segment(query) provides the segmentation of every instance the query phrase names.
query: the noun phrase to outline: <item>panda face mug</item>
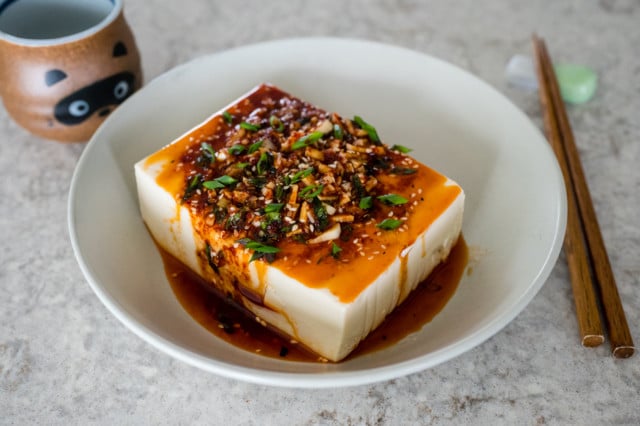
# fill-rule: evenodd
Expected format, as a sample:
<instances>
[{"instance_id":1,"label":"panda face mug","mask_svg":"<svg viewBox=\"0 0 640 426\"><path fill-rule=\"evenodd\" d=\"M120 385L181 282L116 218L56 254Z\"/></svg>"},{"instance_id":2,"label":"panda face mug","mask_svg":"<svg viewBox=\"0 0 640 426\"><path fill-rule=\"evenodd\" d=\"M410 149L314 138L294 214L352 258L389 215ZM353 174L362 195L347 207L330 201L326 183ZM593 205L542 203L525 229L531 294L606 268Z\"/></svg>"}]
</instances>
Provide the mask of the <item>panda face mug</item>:
<instances>
[{"instance_id":1,"label":"panda face mug","mask_svg":"<svg viewBox=\"0 0 640 426\"><path fill-rule=\"evenodd\" d=\"M142 78L139 53L132 33L124 18L122 0L0 0L0 95L7 111L18 124L34 134L45 138L66 142L86 142L110 112L142 85Z\"/></svg>"}]
</instances>

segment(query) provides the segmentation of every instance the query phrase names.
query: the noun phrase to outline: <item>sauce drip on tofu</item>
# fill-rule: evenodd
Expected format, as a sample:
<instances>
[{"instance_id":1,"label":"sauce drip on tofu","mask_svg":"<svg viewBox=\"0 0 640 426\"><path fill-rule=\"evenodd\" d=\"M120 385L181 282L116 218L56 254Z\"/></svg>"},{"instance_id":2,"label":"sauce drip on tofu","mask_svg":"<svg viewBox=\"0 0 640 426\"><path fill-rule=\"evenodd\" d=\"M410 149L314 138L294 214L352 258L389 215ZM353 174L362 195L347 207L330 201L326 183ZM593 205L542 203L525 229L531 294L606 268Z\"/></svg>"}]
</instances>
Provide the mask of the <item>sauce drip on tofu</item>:
<instances>
[{"instance_id":1,"label":"sauce drip on tofu","mask_svg":"<svg viewBox=\"0 0 640 426\"><path fill-rule=\"evenodd\" d=\"M358 116L348 119L329 113L269 85L262 86L182 138L149 157L145 164L150 168L159 163L165 163L155 180L189 211L198 235L210 237L199 254L202 264L207 266L212 280L223 281L225 266L254 262L269 264L311 288L326 288L344 303L352 302L365 289L454 202L461 192L460 186L448 184L447 178L407 155L408 149L400 145L387 146L380 140L375 127ZM240 293L258 304L265 288L262 284L255 289L235 288L232 293ZM245 282L243 277L226 281Z\"/></svg>"},{"instance_id":2,"label":"sauce drip on tofu","mask_svg":"<svg viewBox=\"0 0 640 426\"><path fill-rule=\"evenodd\" d=\"M265 356L293 361L312 362L327 362L299 344L292 342L261 322L230 299L217 292L201 278L179 261L158 246L162 255L166 274L173 291L183 308L200 324L215 335L239 348ZM446 261L442 263L412 292L410 297L394 310L377 329L370 333L346 359L350 359L376 351L392 345L410 334L418 331L443 309L455 292L466 267L468 259L468 250L462 235L452 249Z\"/></svg>"}]
</instances>

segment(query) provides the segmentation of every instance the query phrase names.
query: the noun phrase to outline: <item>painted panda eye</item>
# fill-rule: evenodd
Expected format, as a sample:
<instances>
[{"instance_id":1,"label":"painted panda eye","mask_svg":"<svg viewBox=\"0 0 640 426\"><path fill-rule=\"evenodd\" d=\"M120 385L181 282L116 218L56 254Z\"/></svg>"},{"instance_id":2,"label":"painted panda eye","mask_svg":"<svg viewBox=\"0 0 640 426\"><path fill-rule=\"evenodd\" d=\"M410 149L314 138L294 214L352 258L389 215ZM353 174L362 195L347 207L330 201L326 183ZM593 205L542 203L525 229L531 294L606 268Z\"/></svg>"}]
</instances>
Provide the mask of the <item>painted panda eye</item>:
<instances>
[{"instance_id":1,"label":"painted panda eye","mask_svg":"<svg viewBox=\"0 0 640 426\"><path fill-rule=\"evenodd\" d=\"M71 103L68 108L69 114L75 117L81 117L87 114L90 110L90 106L88 102L84 100L76 100Z\"/></svg>"},{"instance_id":2,"label":"painted panda eye","mask_svg":"<svg viewBox=\"0 0 640 426\"><path fill-rule=\"evenodd\" d=\"M125 80L118 82L114 88L114 95L116 99L120 100L124 99L129 92L129 85Z\"/></svg>"}]
</instances>

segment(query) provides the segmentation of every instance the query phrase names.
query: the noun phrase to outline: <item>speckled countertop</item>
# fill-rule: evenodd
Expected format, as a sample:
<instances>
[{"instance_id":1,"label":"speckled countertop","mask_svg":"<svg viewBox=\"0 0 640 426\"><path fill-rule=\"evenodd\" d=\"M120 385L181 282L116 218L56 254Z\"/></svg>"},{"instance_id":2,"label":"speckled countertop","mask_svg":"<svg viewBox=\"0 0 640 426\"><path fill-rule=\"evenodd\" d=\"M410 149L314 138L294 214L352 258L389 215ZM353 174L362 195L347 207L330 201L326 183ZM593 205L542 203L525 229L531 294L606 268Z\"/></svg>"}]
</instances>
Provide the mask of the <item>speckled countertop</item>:
<instances>
[{"instance_id":1,"label":"speckled countertop","mask_svg":"<svg viewBox=\"0 0 640 426\"><path fill-rule=\"evenodd\" d=\"M131 333L107 311L88 286L73 256L67 229L67 200L71 175L84 145L46 142L23 132L0 107L0 402L0 424L392 424L574 424L579 425L640 424L640 355L624 361L611 358L607 345L587 350L578 344L576 321L567 268L562 256L545 286L526 309L502 331L478 347L436 368L387 382L345 389L307 390L272 388L235 381L209 374L170 358ZM545 37L555 61L585 64L599 72L600 85L594 101L568 109L635 342L640 342L640 172L637 166L640 159L640 3L634 0L514 1L301 1L232 1L184 0L177 2L125 0L125 12L141 51L146 81L191 58L244 44L282 37L324 35L364 38L403 46L442 58L472 72L501 91L541 126L541 116L537 95L510 88L504 80L504 64L515 53L531 54L530 35L535 30Z\"/></svg>"}]
</instances>

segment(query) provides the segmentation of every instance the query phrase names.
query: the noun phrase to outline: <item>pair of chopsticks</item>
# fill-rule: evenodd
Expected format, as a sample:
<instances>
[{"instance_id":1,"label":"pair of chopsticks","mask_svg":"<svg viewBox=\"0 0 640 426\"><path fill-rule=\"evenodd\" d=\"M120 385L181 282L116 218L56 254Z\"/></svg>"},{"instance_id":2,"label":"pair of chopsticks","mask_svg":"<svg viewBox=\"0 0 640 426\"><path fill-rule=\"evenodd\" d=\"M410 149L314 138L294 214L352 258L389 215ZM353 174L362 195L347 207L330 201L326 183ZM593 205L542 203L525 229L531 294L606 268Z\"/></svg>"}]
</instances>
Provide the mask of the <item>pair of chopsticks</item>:
<instances>
[{"instance_id":1,"label":"pair of chopsticks","mask_svg":"<svg viewBox=\"0 0 640 426\"><path fill-rule=\"evenodd\" d=\"M539 93L547 136L554 150L561 168L567 189L568 209L567 230L564 243L565 254L570 273L578 322L583 346L594 347L603 343L605 339L599 311L598 302L602 306L613 356L617 358L627 358L633 355L635 349L612 271L580 160L571 128L560 92L552 62L543 39L533 35L533 44L539 88Z\"/></svg>"}]
</instances>

